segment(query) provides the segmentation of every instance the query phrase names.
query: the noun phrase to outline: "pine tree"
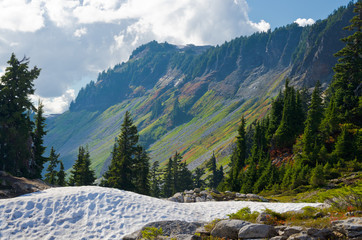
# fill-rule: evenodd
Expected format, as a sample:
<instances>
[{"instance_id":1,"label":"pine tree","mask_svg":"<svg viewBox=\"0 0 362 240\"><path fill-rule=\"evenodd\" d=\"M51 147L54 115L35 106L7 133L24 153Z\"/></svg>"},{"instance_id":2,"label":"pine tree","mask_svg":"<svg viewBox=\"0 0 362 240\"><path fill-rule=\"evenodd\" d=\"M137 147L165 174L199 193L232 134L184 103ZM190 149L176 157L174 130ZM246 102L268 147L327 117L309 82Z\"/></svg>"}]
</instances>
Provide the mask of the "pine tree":
<instances>
[{"instance_id":1,"label":"pine tree","mask_svg":"<svg viewBox=\"0 0 362 240\"><path fill-rule=\"evenodd\" d=\"M159 162L157 161L155 161L152 165L152 167L150 171L150 179L151 185L150 190L152 198L153 197L158 197L161 195L160 184Z\"/></svg>"},{"instance_id":2,"label":"pine tree","mask_svg":"<svg viewBox=\"0 0 362 240\"><path fill-rule=\"evenodd\" d=\"M138 146L138 147L135 154L135 163L133 169L137 169L134 176L135 180L135 192L146 195L150 195L149 174L149 158L146 152L142 147Z\"/></svg>"},{"instance_id":3,"label":"pine tree","mask_svg":"<svg viewBox=\"0 0 362 240\"><path fill-rule=\"evenodd\" d=\"M341 123L352 123L357 126L362 127L362 106L358 104L362 97L361 91L362 67L362 34L361 30L362 26L362 2L358 1L355 5L354 13L358 13L351 19L351 25L345 28L348 30L353 31L353 34L341 40L346 43L345 47L335 54L336 57L339 57L338 62L334 68L335 73L333 81L330 88L332 93L331 96L334 100L336 111L336 116Z\"/></svg>"},{"instance_id":4,"label":"pine tree","mask_svg":"<svg viewBox=\"0 0 362 240\"><path fill-rule=\"evenodd\" d=\"M314 187L319 187L324 185L325 183L325 179L323 170L323 166L319 164L317 164L315 168L312 171L311 177L310 180L310 184Z\"/></svg>"},{"instance_id":5,"label":"pine tree","mask_svg":"<svg viewBox=\"0 0 362 240\"><path fill-rule=\"evenodd\" d=\"M135 180L135 174L138 169L133 169L134 164L135 162L134 157L138 147L137 143L138 143L139 138L136 126L134 125L129 112L127 111L125 115L121 130L121 132L117 138L114 147L112 154L112 158L111 163L107 172L103 176L104 179L101 184L104 186L117 188L130 191L136 191Z\"/></svg>"},{"instance_id":6,"label":"pine tree","mask_svg":"<svg viewBox=\"0 0 362 240\"><path fill-rule=\"evenodd\" d=\"M205 184L204 180L202 180L202 176L206 173L205 172L204 168L197 167L195 170L195 172L193 176L193 181L195 189L196 188L203 188Z\"/></svg>"},{"instance_id":7,"label":"pine tree","mask_svg":"<svg viewBox=\"0 0 362 240\"><path fill-rule=\"evenodd\" d=\"M219 183L217 177L217 173L216 158L214 154L214 152L212 156L210 159L207 163L206 165L208 170L209 170L210 174L207 179L208 181L208 187L211 188L216 189L216 188Z\"/></svg>"},{"instance_id":8,"label":"pine tree","mask_svg":"<svg viewBox=\"0 0 362 240\"><path fill-rule=\"evenodd\" d=\"M320 152L316 150L320 149L320 139L318 139L318 130L319 130L323 115L323 109L322 102L320 85L319 80L316 85L312 94L311 104L310 104L307 118L306 122L302 142L303 140L303 154L306 159L308 159L309 164L313 167L315 166L317 159L318 152Z\"/></svg>"},{"instance_id":9,"label":"pine tree","mask_svg":"<svg viewBox=\"0 0 362 240\"><path fill-rule=\"evenodd\" d=\"M31 171L34 158L32 152L32 138L31 133L33 124L30 119L29 112L35 109L29 97L34 91L33 81L39 76L41 70L35 67L29 71L29 61L25 56L22 60L18 60L14 54L12 54L5 72L0 81L0 170L8 171L14 175L31 177L36 174Z\"/></svg>"},{"instance_id":10,"label":"pine tree","mask_svg":"<svg viewBox=\"0 0 362 240\"><path fill-rule=\"evenodd\" d=\"M240 179L239 175L242 174L242 170L245 165L246 154L246 140L245 125L246 125L244 117L242 117L241 122L241 124L238 130L238 134L236 143L236 147L233 152L232 154L231 161L231 167L227 181L227 184L229 188L233 191L239 191L241 186L240 183L239 179Z\"/></svg>"},{"instance_id":11,"label":"pine tree","mask_svg":"<svg viewBox=\"0 0 362 240\"><path fill-rule=\"evenodd\" d=\"M173 193L173 174L172 170L173 162L172 158L169 158L169 160L166 166L165 171L163 175L162 195L164 197L168 197L172 195Z\"/></svg>"},{"instance_id":12,"label":"pine tree","mask_svg":"<svg viewBox=\"0 0 362 240\"><path fill-rule=\"evenodd\" d=\"M69 185L74 186L92 185L95 180L95 175L94 170L91 170L90 167L91 162L90 161L90 155L88 150L81 146L80 145L78 154L77 159L74 164L72 170L70 171L71 175L69 181Z\"/></svg>"},{"instance_id":13,"label":"pine tree","mask_svg":"<svg viewBox=\"0 0 362 240\"><path fill-rule=\"evenodd\" d=\"M39 99L37 112L35 118L35 127L33 135L34 147L33 145L34 157L34 161L35 163L33 169L34 167L34 173L33 177L36 178L41 178L41 174L43 169L43 165L47 160L43 155L45 151L46 147L43 146L43 139L47 131L45 131L45 126L46 126L45 122L46 118L42 115L44 114L43 108L43 104L42 104Z\"/></svg>"},{"instance_id":14,"label":"pine tree","mask_svg":"<svg viewBox=\"0 0 362 240\"><path fill-rule=\"evenodd\" d=\"M65 186L66 184L66 179L65 181L66 174L64 170L64 166L62 161L60 161L60 168L57 174L57 185L61 186Z\"/></svg>"},{"instance_id":15,"label":"pine tree","mask_svg":"<svg viewBox=\"0 0 362 240\"><path fill-rule=\"evenodd\" d=\"M56 154L54 149L52 146L50 153L49 160L49 164L46 170L45 179L46 182L53 185L57 183L57 173L56 168L59 162L58 157L59 159L59 154Z\"/></svg>"}]
</instances>

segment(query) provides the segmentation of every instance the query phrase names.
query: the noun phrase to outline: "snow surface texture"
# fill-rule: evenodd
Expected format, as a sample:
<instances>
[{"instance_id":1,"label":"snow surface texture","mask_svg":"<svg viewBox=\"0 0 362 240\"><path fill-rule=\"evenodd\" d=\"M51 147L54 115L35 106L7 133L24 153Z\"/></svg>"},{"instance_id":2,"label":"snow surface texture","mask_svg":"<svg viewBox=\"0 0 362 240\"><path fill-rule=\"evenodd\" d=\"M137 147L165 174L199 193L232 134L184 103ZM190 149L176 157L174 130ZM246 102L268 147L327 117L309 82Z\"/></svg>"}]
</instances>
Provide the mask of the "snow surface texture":
<instances>
[{"instance_id":1,"label":"snow surface texture","mask_svg":"<svg viewBox=\"0 0 362 240\"><path fill-rule=\"evenodd\" d=\"M182 203L177 203L115 189L92 186L72 187L53 188L15 198L0 200L0 239L121 239L124 235L134 232L150 222L165 220L206 221L210 221L216 218L224 218L228 214L233 213L244 207L249 207L253 211L261 211L266 208L279 212L298 210L306 206L317 206L317 203L271 203L232 201L222 202Z\"/></svg>"}]
</instances>

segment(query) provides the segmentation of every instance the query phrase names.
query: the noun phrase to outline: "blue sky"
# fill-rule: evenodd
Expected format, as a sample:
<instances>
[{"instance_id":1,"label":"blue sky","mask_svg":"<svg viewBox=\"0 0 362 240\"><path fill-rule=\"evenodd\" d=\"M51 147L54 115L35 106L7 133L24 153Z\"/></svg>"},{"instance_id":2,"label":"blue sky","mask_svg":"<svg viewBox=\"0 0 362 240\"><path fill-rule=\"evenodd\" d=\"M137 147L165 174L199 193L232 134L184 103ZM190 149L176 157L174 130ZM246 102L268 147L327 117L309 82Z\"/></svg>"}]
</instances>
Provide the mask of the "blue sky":
<instances>
[{"instance_id":1,"label":"blue sky","mask_svg":"<svg viewBox=\"0 0 362 240\"><path fill-rule=\"evenodd\" d=\"M340 6L348 4L345 0L196 0L42 0L0 0L0 76L4 71L7 61L13 51L19 59L25 55L30 58L30 64L42 68L40 76L35 82L36 93L33 97L35 103L40 98L44 103L46 113L60 113L67 110L70 102L75 98L80 88L92 80L96 80L98 73L128 59L132 51L141 45L153 40L180 45L192 44L199 45L217 45L243 35L249 35L258 31L265 31L297 21L300 26L311 24L316 20L325 18Z\"/></svg>"},{"instance_id":2,"label":"blue sky","mask_svg":"<svg viewBox=\"0 0 362 240\"><path fill-rule=\"evenodd\" d=\"M258 22L260 19L264 19L265 21L270 23L271 29L282 26L286 25L293 22L298 18L311 18L315 20L324 19L336 9L343 5L346 5L351 1L347 0L248 0L249 10L249 16L250 20Z\"/></svg>"}]
</instances>

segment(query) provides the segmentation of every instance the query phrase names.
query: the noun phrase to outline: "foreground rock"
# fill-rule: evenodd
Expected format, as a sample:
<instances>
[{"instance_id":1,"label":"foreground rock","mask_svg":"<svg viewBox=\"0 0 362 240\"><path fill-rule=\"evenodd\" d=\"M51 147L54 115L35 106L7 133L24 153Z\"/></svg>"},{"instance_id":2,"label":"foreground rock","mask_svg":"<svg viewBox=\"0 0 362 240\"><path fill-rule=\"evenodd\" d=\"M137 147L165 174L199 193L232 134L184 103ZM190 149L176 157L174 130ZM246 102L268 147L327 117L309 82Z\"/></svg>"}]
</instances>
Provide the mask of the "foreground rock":
<instances>
[{"instance_id":1,"label":"foreground rock","mask_svg":"<svg viewBox=\"0 0 362 240\"><path fill-rule=\"evenodd\" d=\"M128 240L135 240L142 239L142 232L145 228L149 227L153 227L158 229L162 228L163 232L162 236L171 238L182 239L191 239L194 235L196 229L204 225L204 223L196 222L192 222L180 221L176 220L174 221L162 221L150 223L146 225L140 230L133 233L124 237L123 239Z\"/></svg>"},{"instance_id":2,"label":"foreground rock","mask_svg":"<svg viewBox=\"0 0 362 240\"><path fill-rule=\"evenodd\" d=\"M199 202L214 201L229 201L233 200L242 201L255 201L268 202L268 200L261 196L259 196L255 194L246 194L231 192L230 191L222 192L221 193L215 190L209 191L202 190L204 191L202 191L198 188L197 188L193 190L185 190L184 192L180 192L176 193L171 197L167 199L174 202L183 203Z\"/></svg>"},{"instance_id":3,"label":"foreground rock","mask_svg":"<svg viewBox=\"0 0 362 240\"><path fill-rule=\"evenodd\" d=\"M362 217L353 217L346 220L340 220L332 222L333 228L336 231L341 233L346 237L349 239L362 239Z\"/></svg>"},{"instance_id":4,"label":"foreground rock","mask_svg":"<svg viewBox=\"0 0 362 240\"><path fill-rule=\"evenodd\" d=\"M23 177L19 178L20 177L15 177L5 172L1 171L0 172L0 199L2 199L14 197L29 193L35 192L47 189L51 187L50 185L38 179L31 180Z\"/></svg>"},{"instance_id":5,"label":"foreground rock","mask_svg":"<svg viewBox=\"0 0 362 240\"><path fill-rule=\"evenodd\" d=\"M358 239L362 239L362 218L351 218L346 220L332 221L333 229L324 229L306 228L295 226L273 226L265 224L252 223L240 220L222 220L216 223L211 230L206 230L206 226L204 227L204 223L196 222L189 223L182 221L164 221L151 223L141 228L143 229L122 238L128 240L137 240L142 238L142 234L141 231L148 227L163 228L163 236L158 237L161 239L175 239L179 240L208 238L211 236L212 238L229 239L260 239L283 240L317 240Z\"/></svg>"}]
</instances>

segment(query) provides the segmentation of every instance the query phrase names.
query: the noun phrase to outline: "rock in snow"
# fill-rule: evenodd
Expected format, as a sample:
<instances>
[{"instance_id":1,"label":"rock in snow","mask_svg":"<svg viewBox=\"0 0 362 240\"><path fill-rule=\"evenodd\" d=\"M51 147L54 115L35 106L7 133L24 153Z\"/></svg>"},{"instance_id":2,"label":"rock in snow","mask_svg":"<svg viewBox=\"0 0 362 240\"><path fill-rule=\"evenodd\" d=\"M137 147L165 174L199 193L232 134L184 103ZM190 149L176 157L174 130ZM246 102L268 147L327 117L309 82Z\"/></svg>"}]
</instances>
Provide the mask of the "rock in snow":
<instances>
[{"instance_id":1,"label":"rock in snow","mask_svg":"<svg viewBox=\"0 0 362 240\"><path fill-rule=\"evenodd\" d=\"M308 203L272 203L231 201L223 202L203 202L183 204L163 200L116 189L91 186L71 187L54 188L9 199L0 200L0 239L120 239L124 236L142 228L145 224L156 221L173 220L178 220L191 222L200 221L208 222L216 218L225 218L227 214L234 213L245 207L250 207L251 211L262 211L266 208L279 212L298 210L306 206L316 206L320 204Z\"/></svg>"}]
</instances>

